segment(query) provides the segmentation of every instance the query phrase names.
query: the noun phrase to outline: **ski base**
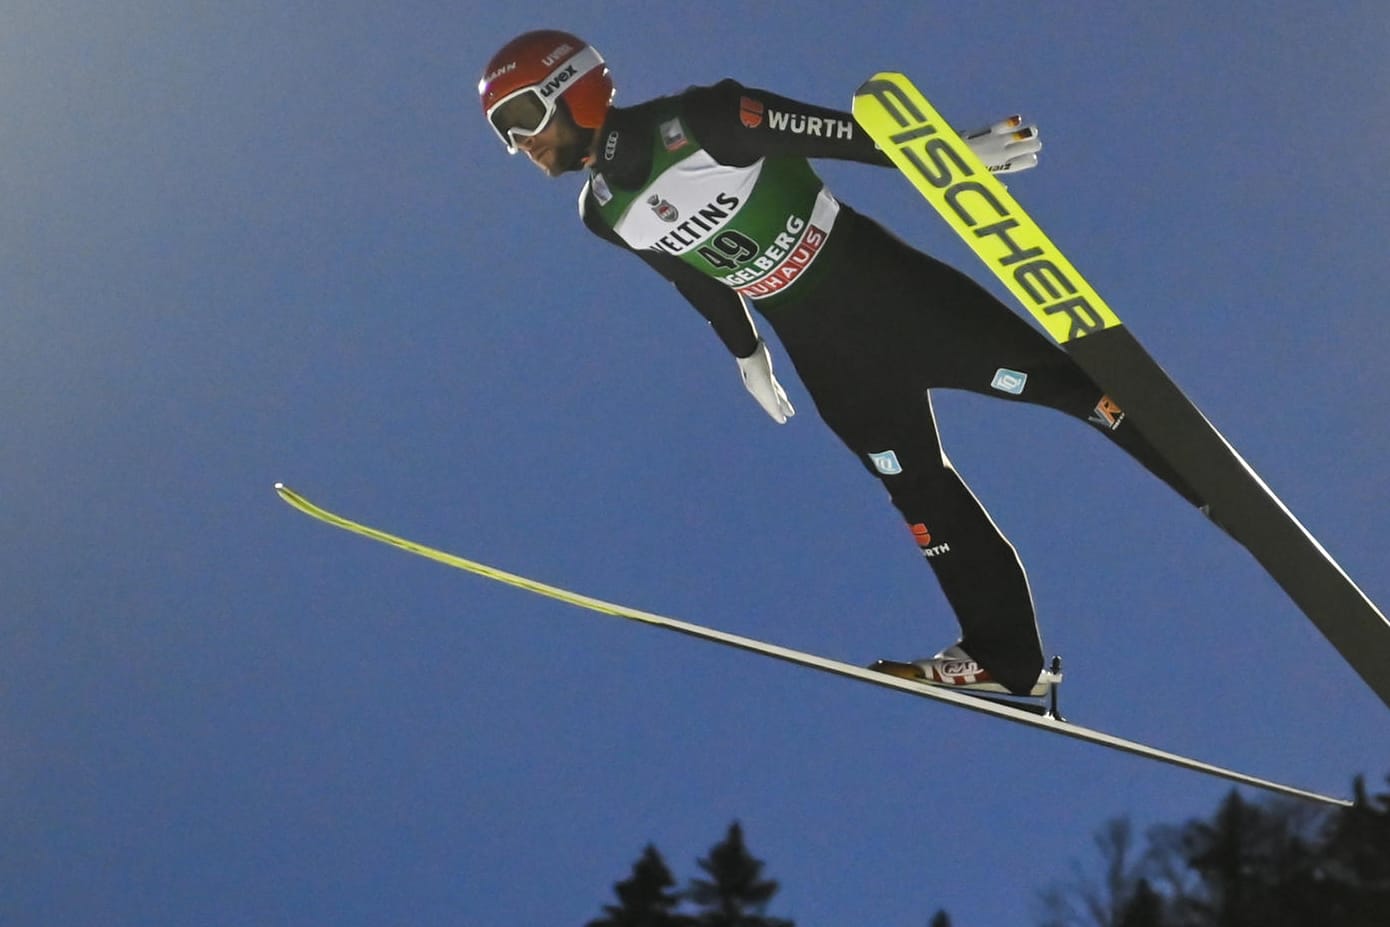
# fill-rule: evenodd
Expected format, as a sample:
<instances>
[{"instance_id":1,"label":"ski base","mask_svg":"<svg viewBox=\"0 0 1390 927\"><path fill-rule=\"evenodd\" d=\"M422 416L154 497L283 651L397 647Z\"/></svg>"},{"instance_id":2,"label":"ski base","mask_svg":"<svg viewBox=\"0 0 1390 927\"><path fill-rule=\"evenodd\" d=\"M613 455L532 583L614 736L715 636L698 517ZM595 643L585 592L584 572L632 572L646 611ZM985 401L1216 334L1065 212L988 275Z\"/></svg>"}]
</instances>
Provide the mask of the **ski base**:
<instances>
[{"instance_id":1,"label":"ski base","mask_svg":"<svg viewBox=\"0 0 1390 927\"><path fill-rule=\"evenodd\" d=\"M592 611L655 626L708 641L904 693L925 698L1176 766L1279 794L1338 806L1350 806L1353 802L1243 773L1064 721L1056 714L1055 689L1049 712L1040 705L1020 706L1003 697L997 700L983 693L968 694L945 687L918 683L832 659L591 597L480 563L376 529L321 508L279 482L274 486L281 499L301 512L327 524L452 567Z\"/></svg>"}]
</instances>

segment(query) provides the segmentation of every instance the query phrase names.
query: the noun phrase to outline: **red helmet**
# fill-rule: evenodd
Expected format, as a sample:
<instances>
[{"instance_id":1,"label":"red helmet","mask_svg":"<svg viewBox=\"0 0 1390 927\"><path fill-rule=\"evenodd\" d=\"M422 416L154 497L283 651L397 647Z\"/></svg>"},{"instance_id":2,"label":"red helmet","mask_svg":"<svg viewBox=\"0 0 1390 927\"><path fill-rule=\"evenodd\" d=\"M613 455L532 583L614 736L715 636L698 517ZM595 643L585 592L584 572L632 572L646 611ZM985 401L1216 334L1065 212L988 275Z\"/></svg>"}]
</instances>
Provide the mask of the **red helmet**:
<instances>
[{"instance_id":1,"label":"red helmet","mask_svg":"<svg viewBox=\"0 0 1390 927\"><path fill-rule=\"evenodd\" d=\"M553 117L558 99L563 98L573 120L581 127L595 129L601 126L614 93L611 75L601 55L583 40L567 32L551 30L527 32L515 38L498 51L488 63L478 86L482 107L491 125L511 153L516 153L515 139L529 137L544 129Z\"/></svg>"}]
</instances>

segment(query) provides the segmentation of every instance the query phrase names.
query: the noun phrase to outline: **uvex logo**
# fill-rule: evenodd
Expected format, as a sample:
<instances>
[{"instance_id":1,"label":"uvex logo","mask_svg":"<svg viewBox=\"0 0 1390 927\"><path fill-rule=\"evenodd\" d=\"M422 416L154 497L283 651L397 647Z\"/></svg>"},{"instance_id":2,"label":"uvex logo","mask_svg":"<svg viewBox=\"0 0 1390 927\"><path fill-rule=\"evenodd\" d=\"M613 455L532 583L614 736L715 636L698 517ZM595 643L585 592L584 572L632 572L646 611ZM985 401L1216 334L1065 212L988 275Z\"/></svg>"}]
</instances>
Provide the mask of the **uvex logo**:
<instances>
[{"instance_id":1,"label":"uvex logo","mask_svg":"<svg viewBox=\"0 0 1390 927\"><path fill-rule=\"evenodd\" d=\"M562 71L558 72L540 88L540 93L543 98L548 98L557 92L572 78L576 76L576 65L570 64Z\"/></svg>"}]
</instances>

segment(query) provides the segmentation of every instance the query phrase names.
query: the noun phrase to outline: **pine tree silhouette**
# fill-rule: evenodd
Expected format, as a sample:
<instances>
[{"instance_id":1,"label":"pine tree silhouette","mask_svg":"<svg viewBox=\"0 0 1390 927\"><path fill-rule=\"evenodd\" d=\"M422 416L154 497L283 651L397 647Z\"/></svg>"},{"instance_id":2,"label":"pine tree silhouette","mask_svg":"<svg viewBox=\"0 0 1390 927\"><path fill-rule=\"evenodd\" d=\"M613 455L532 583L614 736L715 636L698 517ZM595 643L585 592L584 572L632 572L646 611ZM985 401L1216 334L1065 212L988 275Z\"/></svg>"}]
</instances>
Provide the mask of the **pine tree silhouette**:
<instances>
[{"instance_id":1,"label":"pine tree silhouette","mask_svg":"<svg viewBox=\"0 0 1390 927\"><path fill-rule=\"evenodd\" d=\"M685 894L699 909L693 922L701 927L794 927L792 921L764 916L763 912L779 889L778 882L761 878L764 863L748 853L740 823L735 821L730 827L724 841L712 847L707 857L697 862L709 878L692 880Z\"/></svg>"},{"instance_id":2,"label":"pine tree silhouette","mask_svg":"<svg viewBox=\"0 0 1390 927\"><path fill-rule=\"evenodd\" d=\"M1354 805L1340 812L1327 827L1324 875L1330 891L1324 906L1329 922L1349 927L1383 927L1390 922L1390 792L1371 797L1361 776L1354 781Z\"/></svg>"},{"instance_id":3,"label":"pine tree silhouette","mask_svg":"<svg viewBox=\"0 0 1390 927\"><path fill-rule=\"evenodd\" d=\"M1140 879L1124 909L1120 914L1116 927L1165 927L1163 898L1152 888L1147 879Z\"/></svg>"},{"instance_id":4,"label":"pine tree silhouette","mask_svg":"<svg viewBox=\"0 0 1390 927\"><path fill-rule=\"evenodd\" d=\"M682 898L674 889L676 883L669 869L655 846L649 844L640 859L635 863L630 877L613 885L620 904L604 906L604 917L590 922L585 927L691 927L693 920L675 912Z\"/></svg>"}]
</instances>

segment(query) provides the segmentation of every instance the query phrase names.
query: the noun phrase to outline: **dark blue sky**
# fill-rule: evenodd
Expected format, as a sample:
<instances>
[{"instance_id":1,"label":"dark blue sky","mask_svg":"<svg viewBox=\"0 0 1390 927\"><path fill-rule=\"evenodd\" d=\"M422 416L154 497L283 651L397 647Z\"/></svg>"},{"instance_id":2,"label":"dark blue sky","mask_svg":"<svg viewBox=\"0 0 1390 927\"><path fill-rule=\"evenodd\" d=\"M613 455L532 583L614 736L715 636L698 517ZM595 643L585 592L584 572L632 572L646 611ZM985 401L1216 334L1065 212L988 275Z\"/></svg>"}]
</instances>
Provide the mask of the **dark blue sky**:
<instances>
[{"instance_id":1,"label":"dark blue sky","mask_svg":"<svg viewBox=\"0 0 1390 927\"><path fill-rule=\"evenodd\" d=\"M1094 865L1090 834L1118 814L1145 826L1209 814L1225 783L555 604L331 531L285 508L270 488L277 479L346 514L451 551L605 598L853 662L920 656L952 641L956 625L886 497L820 422L774 339L782 379L801 414L780 429L745 394L725 349L667 284L578 225L576 177L552 181L502 149L476 110L481 65L513 33L545 25L580 31L609 57L623 104L725 77L847 109L855 86L878 69L906 70L949 120L968 127L1020 109L1042 127L1043 165L1009 187L1178 381L1375 601L1390 602L1381 526L1389 507L1385 317L1390 12L1370 1L1312 13L1287 4L1214 11L1205 3L932 5L901 17L843 4L570 4L70 2L12 3L0 41L0 387L5 413L0 472L0 803L0 920L17 924L580 924L596 914L649 840L684 878L735 818L783 888L772 911L807 927L855 922L918 927L943 906L962 924L1031 923L1037 889ZM1325 792L1390 773L1386 710L1242 550L1084 427L1045 411L948 393L936 401L947 451L1029 565L1047 646L1067 658L1066 708L1076 721ZM986 279L953 236L892 170L831 163L821 169L835 193L912 241Z\"/></svg>"}]
</instances>

